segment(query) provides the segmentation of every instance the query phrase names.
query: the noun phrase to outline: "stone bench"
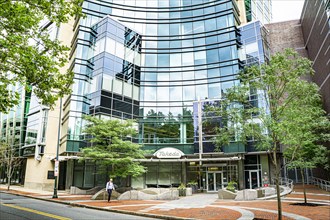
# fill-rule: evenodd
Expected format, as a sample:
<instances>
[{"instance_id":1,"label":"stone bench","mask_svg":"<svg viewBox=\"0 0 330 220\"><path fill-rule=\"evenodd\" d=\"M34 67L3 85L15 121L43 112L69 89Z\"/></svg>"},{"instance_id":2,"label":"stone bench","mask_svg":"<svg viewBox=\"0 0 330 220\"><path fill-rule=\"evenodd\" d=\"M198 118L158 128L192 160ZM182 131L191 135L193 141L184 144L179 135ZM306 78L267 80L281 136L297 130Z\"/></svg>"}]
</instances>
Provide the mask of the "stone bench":
<instances>
[{"instance_id":1,"label":"stone bench","mask_svg":"<svg viewBox=\"0 0 330 220\"><path fill-rule=\"evenodd\" d=\"M150 188L139 191L137 190L131 190L126 192L122 194L118 197L118 200L174 200L179 198L179 193L177 189L162 189L158 188L157 190L151 190Z\"/></svg>"}]
</instances>

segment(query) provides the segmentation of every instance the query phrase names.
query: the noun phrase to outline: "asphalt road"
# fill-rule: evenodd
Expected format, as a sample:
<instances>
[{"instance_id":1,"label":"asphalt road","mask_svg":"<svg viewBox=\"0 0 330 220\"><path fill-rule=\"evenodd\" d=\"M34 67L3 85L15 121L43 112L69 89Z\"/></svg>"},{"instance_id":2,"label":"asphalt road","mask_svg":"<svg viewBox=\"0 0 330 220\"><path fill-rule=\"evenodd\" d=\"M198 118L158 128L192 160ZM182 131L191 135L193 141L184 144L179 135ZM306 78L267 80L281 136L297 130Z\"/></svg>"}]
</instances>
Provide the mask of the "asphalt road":
<instances>
[{"instance_id":1,"label":"asphalt road","mask_svg":"<svg viewBox=\"0 0 330 220\"><path fill-rule=\"evenodd\" d=\"M28 219L35 220L44 220L55 219L66 220L73 219L86 220L100 220L104 219L119 220L143 220L148 219L153 220L156 218L150 218L116 213L104 211L85 208L79 207L73 207L65 204L61 204L19 196L3 193L0 192L0 220L24 220Z\"/></svg>"}]
</instances>

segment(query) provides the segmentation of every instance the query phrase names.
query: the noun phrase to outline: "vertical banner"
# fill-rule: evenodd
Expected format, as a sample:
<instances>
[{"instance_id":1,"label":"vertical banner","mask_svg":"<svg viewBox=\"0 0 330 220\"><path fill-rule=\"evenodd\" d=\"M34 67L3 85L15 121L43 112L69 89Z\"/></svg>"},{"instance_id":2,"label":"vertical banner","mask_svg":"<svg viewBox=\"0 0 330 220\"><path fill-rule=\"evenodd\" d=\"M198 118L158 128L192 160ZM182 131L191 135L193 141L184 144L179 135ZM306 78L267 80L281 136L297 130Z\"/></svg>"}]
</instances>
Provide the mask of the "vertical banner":
<instances>
[{"instance_id":1,"label":"vertical banner","mask_svg":"<svg viewBox=\"0 0 330 220\"><path fill-rule=\"evenodd\" d=\"M54 176L58 176L59 168L59 161L56 160L55 163L54 172Z\"/></svg>"}]
</instances>

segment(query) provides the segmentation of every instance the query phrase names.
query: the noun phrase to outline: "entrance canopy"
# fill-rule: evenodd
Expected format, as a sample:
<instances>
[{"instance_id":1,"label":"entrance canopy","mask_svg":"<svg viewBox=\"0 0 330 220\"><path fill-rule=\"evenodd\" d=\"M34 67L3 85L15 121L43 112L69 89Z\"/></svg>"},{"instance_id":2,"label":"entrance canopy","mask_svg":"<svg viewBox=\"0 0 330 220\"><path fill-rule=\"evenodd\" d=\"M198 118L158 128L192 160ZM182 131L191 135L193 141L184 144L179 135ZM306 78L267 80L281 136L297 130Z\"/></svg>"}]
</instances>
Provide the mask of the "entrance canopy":
<instances>
[{"instance_id":1,"label":"entrance canopy","mask_svg":"<svg viewBox=\"0 0 330 220\"><path fill-rule=\"evenodd\" d=\"M145 162L191 162L208 161L238 161L242 159L243 158L238 156L234 156L232 157L228 157L210 158L204 158L198 159L200 158L190 158L172 159L161 159L157 158L143 159L137 159L134 161Z\"/></svg>"}]
</instances>

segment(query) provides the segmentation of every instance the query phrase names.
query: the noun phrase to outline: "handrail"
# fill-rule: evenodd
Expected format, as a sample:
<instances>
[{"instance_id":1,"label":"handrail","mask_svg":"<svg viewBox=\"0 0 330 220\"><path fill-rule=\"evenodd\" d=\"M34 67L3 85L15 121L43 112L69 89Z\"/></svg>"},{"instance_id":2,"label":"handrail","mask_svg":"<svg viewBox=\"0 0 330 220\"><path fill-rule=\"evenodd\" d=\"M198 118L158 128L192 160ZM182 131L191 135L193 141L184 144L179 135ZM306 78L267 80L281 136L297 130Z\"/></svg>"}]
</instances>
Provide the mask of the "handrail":
<instances>
[{"instance_id":1,"label":"handrail","mask_svg":"<svg viewBox=\"0 0 330 220\"><path fill-rule=\"evenodd\" d=\"M279 178L279 185L283 186L284 185L292 190L293 190L293 185L294 187L293 182L293 181L292 179L284 178ZM272 179L272 184L275 185L275 179Z\"/></svg>"},{"instance_id":2,"label":"handrail","mask_svg":"<svg viewBox=\"0 0 330 220\"><path fill-rule=\"evenodd\" d=\"M318 187L327 191L330 191L330 181L329 181L322 179L314 177L310 178L312 179L312 182L313 184L318 186Z\"/></svg>"},{"instance_id":3,"label":"handrail","mask_svg":"<svg viewBox=\"0 0 330 220\"><path fill-rule=\"evenodd\" d=\"M289 188L290 188L289 193L293 190L293 180L288 178L282 177L280 177L279 181L279 185L281 186L285 186ZM272 179L272 184L275 185L276 185L275 180L276 179Z\"/></svg>"}]
</instances>

